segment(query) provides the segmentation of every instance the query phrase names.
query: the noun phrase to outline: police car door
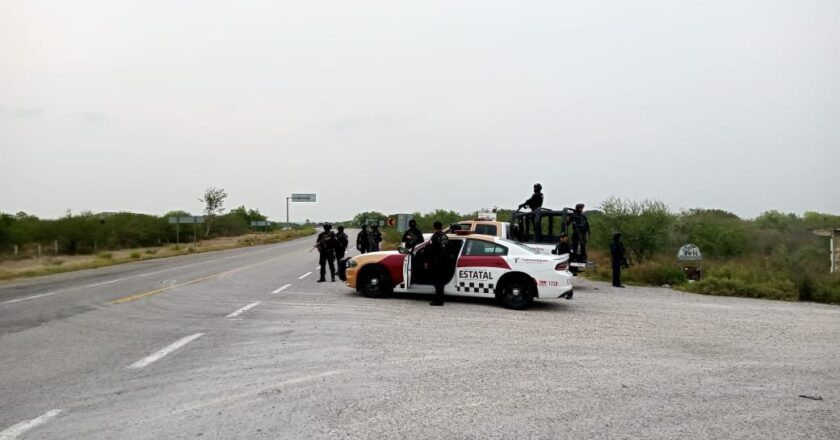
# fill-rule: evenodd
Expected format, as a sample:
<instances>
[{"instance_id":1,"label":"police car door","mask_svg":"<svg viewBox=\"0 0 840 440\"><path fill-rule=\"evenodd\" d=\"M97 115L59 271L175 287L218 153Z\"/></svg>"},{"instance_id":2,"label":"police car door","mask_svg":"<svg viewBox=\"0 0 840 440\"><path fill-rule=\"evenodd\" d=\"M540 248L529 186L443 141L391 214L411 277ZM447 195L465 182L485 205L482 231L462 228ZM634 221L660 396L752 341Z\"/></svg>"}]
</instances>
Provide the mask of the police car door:
<instances>
[{"instance_id":1,"label":"police car door","mask_svg":"<svg viewBox=\"0 0 840 440\"><path fill-rule=\"evenodd\" d=\"M467 296L490 297L495 296L495 290L498 279L511 268L505 258L508 252L507 248L499 243L476 239L467 239L463 248L456 269L456 284L455 289L457 294Z\"/></svg>"},{"instance_id":2,"label":"police car door","mask_svg":"<svg viewBox=\"0 0 840 440\"><path fill-rule=\"evenodd\" d=\"M404 289L408 289L411 285L411 272L413 256L413 251L409 251L405 256L403 264L403 283L399 287Z\"/></svg>"}]
</instances>

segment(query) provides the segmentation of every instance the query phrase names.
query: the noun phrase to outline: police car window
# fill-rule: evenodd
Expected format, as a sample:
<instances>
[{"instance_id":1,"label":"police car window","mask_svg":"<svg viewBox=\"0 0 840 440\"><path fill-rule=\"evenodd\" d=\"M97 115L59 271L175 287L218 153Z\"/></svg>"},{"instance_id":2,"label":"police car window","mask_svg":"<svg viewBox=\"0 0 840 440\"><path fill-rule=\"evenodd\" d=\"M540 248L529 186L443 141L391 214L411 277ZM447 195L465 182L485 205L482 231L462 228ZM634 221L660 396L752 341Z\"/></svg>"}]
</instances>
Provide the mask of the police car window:
<instances>
[{"instance_id":1,"label":"police car window","mask_svg":"<svg viewBox=\"0 0 840 440\"><path fill-rule=\"evenodd\" d=\"M466 246L463 256L502 256L507 255L508 251L506 247L494 243L478 240L468 240Z\"/></svg>"},{"instance_id":2,"label":"police car window","mask_svg":"<svg viewBox=\"0 0 840 440\"><path fill-rule=\"evenodd\" d=\"M476 226L475 233L478 234L493 235L493 236L497 235L498 230L496 225L490 225L480 224Z\"/></svg>"}]
</instances>

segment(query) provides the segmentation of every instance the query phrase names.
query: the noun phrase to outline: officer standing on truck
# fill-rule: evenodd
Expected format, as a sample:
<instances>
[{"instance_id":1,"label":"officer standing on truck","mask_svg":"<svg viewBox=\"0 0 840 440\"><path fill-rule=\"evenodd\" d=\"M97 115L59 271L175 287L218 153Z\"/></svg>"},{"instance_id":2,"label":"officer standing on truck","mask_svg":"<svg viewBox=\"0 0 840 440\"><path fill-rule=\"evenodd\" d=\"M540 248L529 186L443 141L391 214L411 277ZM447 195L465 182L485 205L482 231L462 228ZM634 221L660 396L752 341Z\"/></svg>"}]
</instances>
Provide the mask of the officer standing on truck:
<instances>
[{"instance_id":1,"label":"officer standing on truck","mask_svg":"<svg viewBox=\"0 0 840 440\"><path fill-rule=\"evenodd\" d=\"M544 196L541 192L542 187L540 183L536 183L533 188L534 188L534 192L528 200L518 206L520 210L527 207L534 211L542 207L544 199Z\"/></svg>"},{"instance_id":2,"label":"officer standing on truck","mask_svg":"<svg viewBox=\"0 0 840 440\"><path fill-rule=\"evenodd\" d=\"M337 246L337 240L334 232L331 231L332 224L328 223L324 223L323 227L324 231L317 236L316 247L318 249L320 256L319 260L320 268L320 279L316 282L325 282L325 267L328 262L329 264L332 282L335 282L335 250Z\"/></svg>"},{"instance_id":3,"label":"officer standing on truck","mask_svg":"<svg viewBox=\"0 0 840 440\"><path fill-rule=\"evenodd\" d=\"M349 244L349 238L344 231L344 226L340 224L337 228L339 232L336 234L337 244L335 251L336 256L336 260L340 262L344 257L344 256Z\"/></svg>"},{"instance_id":4,"label":"officer standing on truck","mask_svg":"<svg viewBox=\"0 0 840 440\"><path fill-rule=\"evenodd\" d=\"M444 296L443 292L446 281L444 278L447 272L449 256L448 251L448 239L442 228L442 223L439 221L434 221L434 227L435 231L430 241L426 266L432 278L433 284L435 288L435 298L429 305L436 306L444 306Z\"/></svg>"},{"instance_id":5,"label":"officer standing on truck","mask_svg":"<svg viewBox=\"0 0 840 440\"><path fill-rule=\"evenodd\" d=\"M356 247L359 252L363 254L370 252L370 240L369 233L367 229L367 224L361 224L361 231L357 234Z\"/></svg>"},{"instance_id":6,"label":"officer standing on truck","mask_svg":"<svg viewBox=\"0 0 840 440\"><path fill-rule=\"evenodd\" d=\"M412 218L409 222L409 228L405 232L402 238L402 241L407 249L413 249L417 245L425 241L422 233L417 227L416 221Z\"/></svg>"},{"instance_id":7,"label":"officer standing on truck","mask_svg":"<svg viewBox=\"0 0 840 440\"><path fill-rule=\"evenodd\" d=\"M590 230L587 216L582 212L585 206L583 203L578 203L575 207L575 209L569 216L566 224L572 226L572 250L579 262L587 262L587 257L586 246L589 238Z\"/></svg>"}]
</instances>

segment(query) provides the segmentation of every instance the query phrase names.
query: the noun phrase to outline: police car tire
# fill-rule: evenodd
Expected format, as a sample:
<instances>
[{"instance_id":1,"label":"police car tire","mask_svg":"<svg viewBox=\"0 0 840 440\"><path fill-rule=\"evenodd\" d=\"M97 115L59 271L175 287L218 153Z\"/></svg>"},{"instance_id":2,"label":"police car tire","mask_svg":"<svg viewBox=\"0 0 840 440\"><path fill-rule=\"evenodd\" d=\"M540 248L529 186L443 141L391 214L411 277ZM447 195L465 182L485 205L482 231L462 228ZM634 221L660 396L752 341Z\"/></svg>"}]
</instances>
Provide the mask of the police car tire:
<instances>
[{"instance_id":1,"label":"police car tire","mask_svg":"<svg viewBox=\"0 0 840 440\"><path fill-rule=\"evenodd\" d=\"M512 277L503 281L498 290L497 295L497 299L504 307L516 310L522 310L527 308L533 303L533 287L522 277ZM518 291L519 295L513 296L513 292Z\"/></svg>"},{"instance_id":2,"label":"police car tire","mask_svg":"<svg viewBox=\"0 0 840 440\"><path fill-rule=\"evenodd\" d=\"M383 298L388 296L391 291L390 280L386 272L382 268L376 267L369 267L364 270L360 276L360 291L364 296L372 298Z\"/></svg>"}]
</instances>

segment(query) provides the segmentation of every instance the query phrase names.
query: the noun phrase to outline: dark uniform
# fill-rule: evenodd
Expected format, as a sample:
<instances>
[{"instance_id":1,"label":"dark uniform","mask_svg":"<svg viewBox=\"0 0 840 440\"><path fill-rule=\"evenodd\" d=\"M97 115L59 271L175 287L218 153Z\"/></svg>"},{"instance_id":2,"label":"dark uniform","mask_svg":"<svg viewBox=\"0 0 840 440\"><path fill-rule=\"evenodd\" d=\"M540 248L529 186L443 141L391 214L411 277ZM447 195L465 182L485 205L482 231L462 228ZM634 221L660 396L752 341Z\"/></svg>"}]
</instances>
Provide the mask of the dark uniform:
<instances>
[{"instance_id":1,"label":"dark uniform","mask_svg":"<svg viewBox=\"0 0 840 440\"><path fill-rule=\"evenodd\" d=\"M583 212L584 204L578 204L572 214L568 217L567 224L572 226L572 244L572 249L576 256L576 259L580 262L587 262L587 257L586 246L589 238L590 230L587 216Z\"/></svg>"},{"instance_id":2,"label":"dark uniform","mask_svg":"<svg viewBox=\"0 0 840 440\"><path fill-rule=\"evenodd\" d=\"M534 192L531 197L522 204L519 205L519 210L527 207L534 211L542 207L544 198L544 196L541 192L542 187L539 183L534 185Z\"/></svg>"},{"instance_id":3,"label":"dark uniform","mask_svg":"<svg viewBox=\"0 0 840 440\"><path fill-rule=\"evenodd\" d=\"M324 224L324 231L317 236L316 247L318 249L320 256L319 260L320 268L320 278L317 282L324 282L325 281L326 264L329 264L332 282L335 282L335 251L338 242L336 238L335 233L331 231L331 224Z\"/></svg>"},{"instance_id":4,"label":"dark uniform","mask_svg":"<svg viewBox=\"0 0 840 440\"><path fill-rule=\"evenodd\" d=\"M345 232L343 226L338 226L338 233L336 234L337 244L335 251L337 261L341 261L344 257L346 251L349 245L349 238Z\"/></svg>"},{"instance_id":5,"label":"dark uniform","mask_svg":"<svg viewBox=\"0 0 840 440\"><path fill-rule=\"evenodd\" d=\"M435 225L436 231L432 236L428 249L428 260L429 268L435 290L435 297L431 305L442 306L444 302L444 286L447 280L444 279L448 269L449 256L448 251L448 239L445 233L441 229L442 227L438 221Z\"/></svg>"},{"instance_id":6,"label":"dark uniform","mask_svg":"<svg viewBox=\"0 0 840 440\"><path fill-rule=\"evenodd\" d=\"M404 234L402 238L402 242L405 243L405 247L409 249L413 249L417 245L425 241L422 232L416 227L416 223L413 219L409 223L409 228Z\"/></svg>"},{"instance_id":7,"label":"dark uniform","mask_svg":"<svg viewBox=\"0 0 840 440\"><path fill-rule=\"evenodd\" d=\"M372 225L370 233L370 251L375 252L380 250L380 243L383 241L381 232L379 230L378 225Z\"/></svg>"},{"instance_id":8,"label":"dark uniform","mask_svg":"<svg viewBox=\"0 0 840 440\"><path fill-rule=\"evenodd\" d=\"M561 234L558 244L552 253L557 255L570 254L572 251L568 241L568 235L564 233L565 234Z\"/></svg>"},{"instance_id":9,"label":"dark uniform","mask_svg":"<svg viewBox=\"0 0 840 440\"><path fill-rule=\"evenodd\" d=\"M370 240L369 233L367 229L367 224L362 225L362 230L358 233L356 243L356 247L359 252L363 254L370 252Z\"/></svg>"},{"instance_id":10,"label":"dark uniform","mask_svg":"<svg viewBox=\"0 0 840 440\"><path fill-rule=\"evenodd\" d=\"M620 275L622 266L626 268L629 266L626 259L625 252L625 248L622 242L620 241L621 233L615 233L610 244L612 271L612 285L615 287L625 287L621 284Z\"/></svg>"}]
</instances>

